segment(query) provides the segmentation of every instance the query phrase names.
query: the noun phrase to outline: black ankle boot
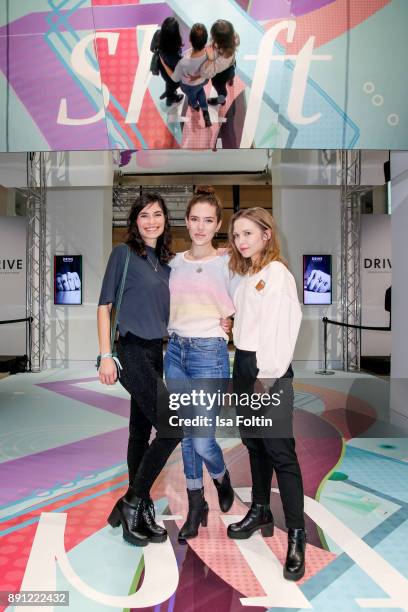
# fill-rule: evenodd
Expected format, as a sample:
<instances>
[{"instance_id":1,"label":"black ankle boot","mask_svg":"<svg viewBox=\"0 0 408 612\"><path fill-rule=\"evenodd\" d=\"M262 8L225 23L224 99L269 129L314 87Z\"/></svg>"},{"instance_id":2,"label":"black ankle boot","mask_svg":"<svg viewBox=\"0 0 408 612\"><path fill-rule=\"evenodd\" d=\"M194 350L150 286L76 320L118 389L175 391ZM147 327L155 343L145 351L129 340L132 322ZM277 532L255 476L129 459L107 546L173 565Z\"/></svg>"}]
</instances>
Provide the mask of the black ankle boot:
<instances>
[{"instance_id":1,"label":"black ankle boot","mask_svg":"<svg viewBox=\"0 0 408 612\"><path fill-rule=\"evenodd\" d=\"M302 578L305 572L305 558L306 536L306 531L303 529L298 529L288 528L288 547L286 560L283 572L284 578L288 580L296 581Z\"/></svg>"},{"instance_id":2,"label":"black ankle boot","mask_svg":"<svg viewBox=\"0 0 408 612\"><path fill-rule=\"evenodd\" d=\"M203 527L207 527L208 511L208 505L204 497L204 488L200 489L192 490L187 489L189 508L187 518L179 533L178 538L179 542L183 542L187 539L193 538L197 536L200 523Z\"/></svg>"},{"instance_id":3,"label":"black ankle boot","mask_svg":"<svg viewBox=\"0 0 408 612\"><path fill-rule=\"evenodd\" d=\"M108 523L113 527L118 527L122 524L123 536L124 540L131 544L138 546L144 546L148 544L149 539L144 528L144 520L142 514L145 500L139 497L134 496L128 491L125 496L119 499L108 518Z\"/></svg>"},{"instance_id":4,"label":"black ankle boot","mask_svg":"<svg viewBox=\"0 0 408 612\"><path fill-rule=\"evenodd\" d=\"M142 511L142 515L144 522L144 530L148 537L149 542L156 543L160 543L166 541L167 537L167 533L166 529L162 527L155 522L155 512L153 500L149 499L144 501Z\"/></svg>"},{"instance_id":5,"label":"black ankle boot","mask_svg":"<svg viewBox=\"0 0 408 612\"><path fill-rule=\"evenodd\" d=\"M212 125L212 124L208 110L203 110L203 115L205 127L211 127Z\"/></svg>"},{"instance_id":6,"label":"black ankle boot","mask_svg":"<svg viewBox=\"0 0 408 612\"><path fill-rule=\"evenodd\" d=\"M208 104L209 104L212 106L221 105L219 106L224 106L226 102L225 99L223 102L219 102L218 100L218 96L216 97L211 97L207 99Z\"/></svg>"},{"instance_id":7,"label":"black ankle boot","mask_svg":"<svg viewBox=\"0 0 408 612\"><path fill-rule=\"evenodd\" d=\"M246 515L241 521L232 524L228 526L227 533L228 537L235 539L248 539L253 533L259 529L264 537L273 537L274 527L273 515L268 504L257 504L253 503Z\"/></svg>"},{"instance_id":8,"label":"black ankle boot","mask_svg":"<svg viewBox=\"0 0 408 612\"><path fill-rule=\"evenodd\" d=\"M222 512L227 512L231 507L233 503L234 499L234 493L233 489L231 485L230 478L228 470L226 470L223 476L221 483L214 479L213 480L218 493L219 505Z\"/></svg>"}]
</instances>

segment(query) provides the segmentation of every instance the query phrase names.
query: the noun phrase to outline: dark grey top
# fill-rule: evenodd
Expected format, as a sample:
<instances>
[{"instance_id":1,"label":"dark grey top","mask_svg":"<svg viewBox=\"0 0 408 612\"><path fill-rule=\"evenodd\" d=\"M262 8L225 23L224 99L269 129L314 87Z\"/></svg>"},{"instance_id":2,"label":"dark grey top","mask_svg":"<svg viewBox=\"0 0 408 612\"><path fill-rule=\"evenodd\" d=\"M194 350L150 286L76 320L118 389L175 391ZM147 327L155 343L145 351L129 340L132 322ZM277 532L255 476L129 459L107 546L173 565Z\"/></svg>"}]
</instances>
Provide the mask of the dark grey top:
<instances>
[{"instance_id":1,"label":"dark grey top","mask_svg":"<svg viewBox=\"0 0 408 612\"><path fill-rule=\"evenodd\" d=\"M153 248L147 246L146 249L149 260L137 255L133 250L131 252L128 269L119 316L118 326L120 335L124 335L128 332L145 339L159 339L167 336L167 329L170 305L169 282L170 268L167 264L160 264ZM104 277L99 300L99 305L114 303L118 294L128 246L121 244L113 249L108 262ZM158 261L157 272L153 269Z\"/></svg>"}]
</instances>

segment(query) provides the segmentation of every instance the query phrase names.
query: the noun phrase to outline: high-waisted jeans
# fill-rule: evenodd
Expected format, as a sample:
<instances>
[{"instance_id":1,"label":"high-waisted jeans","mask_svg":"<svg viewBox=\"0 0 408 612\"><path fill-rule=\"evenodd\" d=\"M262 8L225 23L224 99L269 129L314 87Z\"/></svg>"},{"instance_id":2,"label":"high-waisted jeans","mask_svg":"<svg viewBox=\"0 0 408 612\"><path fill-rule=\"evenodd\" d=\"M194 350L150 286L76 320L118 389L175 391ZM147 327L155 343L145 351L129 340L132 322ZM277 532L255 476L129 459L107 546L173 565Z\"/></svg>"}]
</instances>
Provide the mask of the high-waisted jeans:
<instances>
[{"instance_id":1,"label":"high-waisted jeans","mask_svg":"<svg viewBox=\"0 0 408 612\"><path fill-rule=\"evenodd\" d=\"M173 334L169 340L167 351L164 360L164 365L166 382L169 392L179 391L190 392L192 388L205 387L205 391L214 393L221 390L215 379L229 379L229 360L227 344L223 338L185 338ZM215 419L214 425L206 430L206 437L186 436L182 439L182 454L187 485L187 489L200 489L203 485L203 463L205 464L209 473L212 478L221 478L224 474L226 469L222 451L215 438ZM197 413L192 405L187 413L193 417ZM200 381L195 387L193 379L202 379L203 385ZM216 411L212 409L211 414L215 417Z\"/></svg>"}]
</instances>

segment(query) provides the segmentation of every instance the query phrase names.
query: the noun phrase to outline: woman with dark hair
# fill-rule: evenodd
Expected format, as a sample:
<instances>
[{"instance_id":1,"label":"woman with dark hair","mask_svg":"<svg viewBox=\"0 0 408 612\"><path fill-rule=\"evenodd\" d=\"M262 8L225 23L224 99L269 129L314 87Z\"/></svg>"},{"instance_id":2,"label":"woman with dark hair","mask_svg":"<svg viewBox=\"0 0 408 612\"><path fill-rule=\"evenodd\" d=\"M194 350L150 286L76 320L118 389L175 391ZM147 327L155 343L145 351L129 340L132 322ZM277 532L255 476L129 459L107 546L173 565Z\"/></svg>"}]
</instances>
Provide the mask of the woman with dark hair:
<instances>
[{"instance_id":1,"label":"woman with dark hair","mask_svg":"<svg viewBox=\"0 0 408 612\"><path fill-rule=\"evenodd\" d=\"M200 69L200 76L204 78L211 78L212 84L216 90L218 96L207 99L210 105L225 105L227 94L226 83L232 83L235 75L236 57L236 49L239 44L239 36L235 31L231 22L219 18L212 26L211 31L212 44L207 47L207 60Z\"/></svg>"},{"instance_id":2,"label":"woman with dark hair","mask_svg":"<svg viewBox=\"0 0 408 612\"><path fill-rule=\"evenodd\" d=\"M163 22L160 29L155 32L151 44L151 52L158 50L160 57L173 72L182 55L181 49L183 45L178 22L174 17L168 17ZM159 71L166 84L165 92L161 95L161 99L166 98L166 105L170 106L174 103L178 103L183 99L183 95L176 93L179 86L179 83L173 81L166 71L161 62L159 62Z\"/></svg>"},{"instance_id":3,"label":"woman with dark hair","mask_svg":"<svg viewBox=\"0 0 408 612\"><path fill-rule=\"evenodd\" d=\"M163 380L163 339L167 334L170 304L169 285L170 270L168 263L173 256L168 211L162 197L156 193L147 193L136 199L129 216L126 244L121 244L113 249L106 269L100 296L97 316L100 353L99 380L104 384L114 384L118 376L117 366L111 352L110 335L110 316L112 307L117 303L125 264L128 253L129 258L118 322L119 338L117 348L121 383L131 396L131 403L127 459L129 475L129 488L125 495L117 501L108 519L109 524L114 527L122 525L124 539L130 543L143 546L150 542L164 542L167 536L166 530L155 523L154 506L150 496L150 489L180 439L176 429L171 439L162 434L159 415L163 416L162 409L168 410L168 395ZM149 445L152 426L157 430L156 436Z\"/></svg>"}]
</instances>

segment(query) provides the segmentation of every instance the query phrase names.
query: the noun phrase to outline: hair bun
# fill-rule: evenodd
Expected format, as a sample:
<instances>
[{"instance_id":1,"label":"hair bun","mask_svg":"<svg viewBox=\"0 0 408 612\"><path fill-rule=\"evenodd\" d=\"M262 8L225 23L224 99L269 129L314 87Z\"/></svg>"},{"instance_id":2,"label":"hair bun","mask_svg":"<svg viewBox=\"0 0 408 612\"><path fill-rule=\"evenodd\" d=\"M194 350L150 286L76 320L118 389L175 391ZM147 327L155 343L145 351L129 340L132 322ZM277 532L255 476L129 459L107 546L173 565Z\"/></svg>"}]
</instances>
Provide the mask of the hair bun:
<instances>
[{"instance_id":1,"label":"hair bun","mask_svg":"<svg viewBox=\"0 0 408 612\"><path fill-rule=\"evenodd\" d=\"M195 187L195 194L198 195L212 195L215 193L215 189L211 186L205 185L199 185Z\"/></svg>"}]
</instances>

